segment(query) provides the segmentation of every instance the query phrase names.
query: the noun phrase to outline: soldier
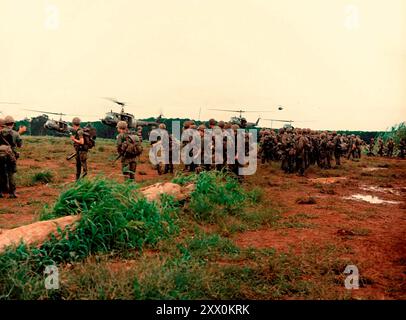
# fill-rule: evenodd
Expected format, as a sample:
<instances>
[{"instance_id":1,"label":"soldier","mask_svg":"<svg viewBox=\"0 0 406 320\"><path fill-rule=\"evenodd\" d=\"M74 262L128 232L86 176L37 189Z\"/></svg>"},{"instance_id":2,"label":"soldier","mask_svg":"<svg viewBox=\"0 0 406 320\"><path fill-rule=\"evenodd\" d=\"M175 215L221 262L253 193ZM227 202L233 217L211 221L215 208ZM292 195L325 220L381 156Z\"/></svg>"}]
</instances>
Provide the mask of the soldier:
<instances>
[{"instance_id":1,"label":"soldier","mask_svg":"<svg viewBox=\"0 0 406 320\"><path fill-rule=\"evenodd\" d=\"M117 129L119 134L117 136L117 151L121 160L122 167L122 171L125 180L135 180L136 164L136 160L137 156L141 155L142 151L142 146L140 141L138 135L129 133L128 126L127 122L123 121L119 121L117 125Z\"/></svg>"},{"instance_id":2,"label":"soldier","mask_svg":"<svg viewBox=\"0 0 406 320\"><path fill-rule=\"evenodd\" d=\"M261 163L263 164L270 162L272 159L273 144L273 140L271 134L269 130L265 130L262 132L262 136L260 140L260 144L259 153L261 157Z\"/></svg>"},{"instance_id":3,"label":"soldier","mask_svg":"<svg viewBox=\"0 0 406 320\"><path fill-rule=\"evenodd\" d=\"M308 147L309 143L308 139L306 138L301 129L297 129L296 134L297 132L297 135L295 139L295 154L296 170L300 176L304 176L304 174L306 167L305 151Z\"/></svg>"},{"instance_id":4,"label":"soldier","mask_svg":"<svg viewBox=\"0 0 406 320\"><path fill-rule=\"evenodd\" d=\"M392 157L393 155L394 147L394 143L393 138L390 138L387 143L387 155L388 157Z\"/></svg>"},{"instance_id":5,"label":"soldier","mask_svg":"<svg viewBox=\"0 0 406 320\"><path fill-rule=\"evenodd\" d=\"M6 168L6 164L9 157L9 150L8 145L1 145L0 148L0 198L3 198L3 193L9 192L8 191L8 181ZM5 124L4 118L0 118L0 133L3 128L4 128Z\"/></svg>"},{"instance_id":6,"label":"soldier","mask_svg":"<svg viewBox=\"0 0 406 320\"><path fill-rule=\"evenodd\" d=\"M324 132L320 134L319 149L319 166L324 169L328 167L327 162L328 144L326 133L325 134Z\"/></svg>"},{"instance_id":7,"label":"soldier","mask_svg":"<svg viewBox=\"0 0 406 320\"><path fill-rule=\"evenodd\" d=\"M399 152L400 150L399 157L402 159L406 158L405 157L406 144L406 140L405 138L401 138L399 144Z\"/></svg>"},{"instance_id":8,"label":"soldier","mask_svg":"<svg viewBox=\"0 0 406 320\"><path fill-rule=\"evenodd\" d=\"M334 154L334 155L336 166L340 166L340 159L342 151L341 146L341 136L336 134L338 133L334 131L332 134L333 138Z\"/></svg>"},{"instance_id":9,"label":"soldier","mask_svg":"<svg viewBox=\"0 0 406 320\"><path fill-rule=\"evenodd\" d=\"M375 141L374 138L371 138L370 141L368 148L368 152L367 155L370 156L374 156L373 150L375 145Z\"/></svg>"},{"instance_id":10,"label":"soldier","mask_svg":"<svg viewBox=\"0 0 406 320\"><path fill-rule=\"evenodd\" d=\"M82 178L86 176L88 172L87 164L87 160L88 146L85 144L84 133L83 129L80 127L81 121L78 117L74 117L72 121L72 125L75 133L71 135L70 138L73 142L76 153L75 160L76 158L76 182L81 178L81 173L83 169L83 173Z\"/></svg>"},{"instance_id":11,"label":"soldier","mask_svg":"<svg viewBox=\"0 0 406 320\"><path fill-rule=\"evenodd\" d=\"M352 155L353 160L354 159L356 158L356 152L357 148L356 143L356 139L354 134L352 134L349 139L348 146L348 150L347 159L349 160Z\"/></svg>"},{"instance_id":12,"label":"soldier","mask_svg":"<svg viewBox=\"0 0 406 320\"><path fill-rule=\"evenodd\" d=\"M8 157L4 160L5 166L5 176L3 171L3 174L1 178L3 186L3 188L8 190L2 190L8 192L10 198L17 198L16 191L15 175L17 171L17 159L19 158L19 154L16 149L22 147L22 140L20 135L26 132L26 126L21 126L18 131L13 130L15 122L12 116L6 116L4 120L4 126L1 130L0 135L0 146L4 146L8 147L10 151Z\"/></svg>"},{"instance_id":13,"label":"soldier","mask_svg":"<svg viewBox=\"0 0 406 320\"><path fill-rule=\"evenodd\" d=\"M383 141L381 137L379 137L378 140L378 155L382 157L384 154L384 145Z\"/></svg>"},{"instance_id":14,"label":"soldier","mask_svg":"<svg viewBox=\"0 0 406 320\"><path fill-rule=\"evenodd\" d=\"M173 160L172 156L172 148L174 141L173 136L168 134L168 141L169 145L168 146L168 150L164 150L164 152L168 153L168 163L165 163L164 168L164 174L171 173L173 174L174 170ZM160 129L163 130L167 131L166 126L165 124L161 123L159 126Z\"/></svg>"}]
</instances>

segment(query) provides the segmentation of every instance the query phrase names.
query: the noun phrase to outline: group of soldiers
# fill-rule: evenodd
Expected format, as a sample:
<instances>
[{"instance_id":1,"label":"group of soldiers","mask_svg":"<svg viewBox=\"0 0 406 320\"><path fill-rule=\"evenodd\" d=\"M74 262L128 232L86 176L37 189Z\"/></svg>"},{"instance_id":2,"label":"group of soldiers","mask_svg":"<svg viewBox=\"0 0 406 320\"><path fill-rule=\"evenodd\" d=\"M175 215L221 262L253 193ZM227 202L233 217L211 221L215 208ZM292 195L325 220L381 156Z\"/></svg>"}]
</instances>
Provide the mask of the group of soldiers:
<instances>
[{"instance_id":1,"label":"group of soldiers","mask_svg":"<svg viewBox=\"0 0 406 320\"><path fill-rule=\"evenodd\" d=\"M385 156L390 158L394 156L395 147L395 143L393 139L394 138L390 138L386 141L386 145L383 139L379 136L377 143L377 154L382 157ZM399 157L404 160L406 153L406 140L405 138L401 138L397 147L399 151ZM375 139L371 137L370 142L368 147L368 151L367 155L370 156L375 156Z\"/></svg>"},{"instance_id":2,"label":"group of soldiers","mask_svg":"<svg viewBox=\"0 0 406 320\"><path fill-rule=\"evenodd\" d=\"M365 143L359 136L351 135L341 135L336 132L318 131L290 127L277 130L263 129L259 131L258 157L263 164L273 161L280 161L282 170L288 173L296 173L302 176L310 165L317 165L321 168L327 169L332 168L333 159L336 167L341 165L341 158L354 159L361 158L362 148ZM183 131L190 130L189 140L180 142L173 135L168 133L169 143L163 152L168 152L169 157L167 163L159 163L155 166L159 174L173 173L172 149L174 145L178 145L179 149L185 146L198 136L203 140L205 136L206 129L212 129L212 133L222 133L222 163L215 163L216 150L215 143L219 141L212 137L211 152L212 161L207 162L204 148L205 144L201 142L201 150L195 154L191 148L189 154L192 161L184 165L183 170L190 172L198 172L210 170L224 170L234 173L240 180L239 168L245 166L239 162L237 154L237 143L230 144L228 136L233 135L235 139L240 125L210 119L207 126L203 124L198 125L193 121L184 122ZM0 199L6 193L12 198L17 198L15 177L19 155L17 149L22 147L22 141L21 136L27 129L23 126L14 131L15 121L11 116L0 118ZM126 121L120 121L117 125L118 133L116 143L118 156L116 160L121 159L122 172L125 179L134 180L136 171L137 161L143 150L141 132L131 132ZM76 117L71 121L73 129L70 135L75 152L70 158L74 157L76 161L76 181L86 176L88 172L87 160L89 151L95 144L95 135L90 134L88 128L82 128L80 119ZM394 152L395 146L392 138L388 140L385 147L383 140L378 138L378 155L392 157ZM250 151L258 146L249 143L251 133L245 132L244 139L244 155L248 155ZM406 139L401 139L398 148L400 157L405 158ZM368 155L374 155L375 140L371 139L368 148ZM231 154L234 159L230 164L229 160L229 149L232 148ZM159 129L167 131L165 124L160 124ZM157 140L153 145L161 141Z\"/></svg>"},{"instance_id":3,"label":"group of soldiers","mask_svg":"<svg viewBox=\"0 0 406 320\"><path fill-rule=\"evenodd\" d=\"M190 148L189 153L190 163L184 163L183 168L183 172L194 172L198 173L202 171L219 170L227 171L234 174L238 179L242 179L238 169L245 165L240 163L237 155L238 151L237 140L237 130L241 128L239 125L213 119L209 119L207 125L203 124L197 125L193 120L185 121L183 125L183 132L189 130L188 140L180 142L172 135L168 133L169 143L166 151L164 148L163 152L168 152L168 163L157 163L156 168L159 175L169 173L173 173L172 149L175 144L181 148L185 148L189 143L193 143L193 138L199 136L201 141L200 145L200 149L196 150ZM209 159L207 159L207 152L205 152L205 147L204 138L206 129L211 129L212 131L210 150L208 154ZM249 150L255 146L249 146L249 137L250 133L246 132L244 136L244 147L243 154L248 157ZM216 134L220 135L221 147L220 151L216 151ZM223 161L216 161L216 152L221 152L223 157L217 157ZM234 161L229 161L228 150L231 148L232 157ZM158 129L167 130L165 124L160 124ZM159 144L159 138L157 142L152 142L151 145ZM233 136L234 139L229 139L228 136Z\"/></svg>"},{"instance_id":4,"label":"group of soldiers","mask_svg":"<svg viewBox=\"0 0 406 320\"><path fill-rule=\"evenodd\" d=\"M354 159L360 159L365 142L357 135L341 135L334 131L330 132L325 131L321 132L308 129L292 128L282 128L276 131L268 129L261 129L260 134L259 153L262 163L273 161L280 161L282 170L288 173L292 173L296 172L300 175L304 175L306 169L311 165L317 164L320 168L327 169L332 168L333 158L336 167L341 165L341 158ZM389 139L387 143L387 155L392 158L394 147L393 139ZM400 157L404 159L405 149L405 139L402 139L399 145ZM383 156L383 141L379 138L379 149L378 154Z\"/></svg>"}]
</instances>

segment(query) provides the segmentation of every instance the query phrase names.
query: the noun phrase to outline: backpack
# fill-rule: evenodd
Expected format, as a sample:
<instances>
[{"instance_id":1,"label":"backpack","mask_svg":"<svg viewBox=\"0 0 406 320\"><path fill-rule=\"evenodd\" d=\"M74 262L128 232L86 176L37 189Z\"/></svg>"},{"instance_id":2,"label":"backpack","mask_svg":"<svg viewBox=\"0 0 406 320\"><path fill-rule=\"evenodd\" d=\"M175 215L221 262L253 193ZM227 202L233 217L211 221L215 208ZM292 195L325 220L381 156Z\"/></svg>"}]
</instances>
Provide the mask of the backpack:
<instances>
[{"instance_id":1,"label":"backpack","mask_svg":"<svg viewBox=\"0 0 406 320\"><path fill-rule=\"evenodd\" d=\"M18 161L17 160L16 156L9 143L1 133L0 136L0 159L2 159L8 161L12 163L16 163Z\"/></svg>"},{"instance_id":2,"label":"backpack","mask_svg":"<svg viewBox=\"0 0 406 320\"><path fill-rule=\"evenodd\" d=\"M92 149L94 146L95 148L96 133L96 129L92 127L86 127L83 129L84 145L86 146L87 150Z\"/></svg>"},{"instance_id":3,"label":"backpack","mask_svg":"<svg viewBox=\"0 0 406 320\"><path fill-rule=\"evenodd\" d=\"M128 157L133 157L138 156L142 153L143 149L141 144L139 141L139 137L134 135L126 135L123 144L122 151L123 149L123 154Z\"/></svg>"}]
</instances>

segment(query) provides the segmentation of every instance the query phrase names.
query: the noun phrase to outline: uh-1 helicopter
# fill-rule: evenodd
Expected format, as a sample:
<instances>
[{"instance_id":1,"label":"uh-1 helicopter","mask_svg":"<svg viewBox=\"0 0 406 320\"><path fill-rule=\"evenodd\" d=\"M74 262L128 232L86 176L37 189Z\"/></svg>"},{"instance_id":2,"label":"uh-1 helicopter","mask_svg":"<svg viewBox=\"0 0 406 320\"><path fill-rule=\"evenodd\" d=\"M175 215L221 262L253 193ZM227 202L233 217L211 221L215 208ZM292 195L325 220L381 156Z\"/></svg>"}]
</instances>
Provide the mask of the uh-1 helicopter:
<instances>
[{"instance_id":1,"label":"uh-1 helicopter","mask_svg":"<svg viewBox=\"0 0 406 320\"><path fill-rule=\"evenodd\" d=\"M264 112L272 112L270 111L263 111L265 110L259 111L255 111L249 110L251 111L244 110L240 110L220 109L210 109L208 110L221 111L232 112L239 113L239 116L234 116L230 119L229 123L233 124L237 124L240 128L248 129L250 128L254 128L258 125L261 118L259 116L256 122L248 122L245 117L242 116L243 113L248 113L259 112L263 113ZM283 106L278 106L278 110L283 110Z\"/></svg>"},{"instance_id":2,"label":"uh-1 helicopter","mask_svg":"<svg viewBox=\"0 0 406 320\"><path fill-rule=\"evenodd\" d=\"M61 134L70 134L74 132L74 131L73 127L69 124L69 122L62 120L62 116L79 116L77 115L69 114L52 112L37 110L29 109L25 109L23 110L39 113L46 115L46 120L44 124L44 128L57 132ZM52 119L48 118L47 114L52 115L58 115L60 116L59 120Z\"/></svg>"},{"instance_id":3,"label":"uh-1 helicopter","mask_svg":"<svg viewBox=\"0 0 406 320\"><path fill-rule=\"evenodd\" d=\"M116 127L119 121L123 121L127 122L129 129L137 129L140 127L149 126L153 126L157 127L161 123L162 117L162 113L153 121L146 121L135 119L135 116L133 114L127 113L123 110L127 103L110 98L104 98L111 101L120 106L121 106L121 112L115 112L112 110L106 113L104 118L100 120L104 124L111 127Z\"/></svg>"},{"instance_id":4,"label":"uh-1 helicopter","mask_svg":"<svg viewBox=\"0 0 406 320\"><path fill-rule=\"evenodd\" d=\"M273 129L273 122L280 122L284 123L283 128L286 129L292 129L294 128L292 124L293 123L301 123L314 122L314 120L298 121L293 120L289 120L271 119L264 119L262 120L271 121L271 129Z\"/></svg>"}]
</instances>

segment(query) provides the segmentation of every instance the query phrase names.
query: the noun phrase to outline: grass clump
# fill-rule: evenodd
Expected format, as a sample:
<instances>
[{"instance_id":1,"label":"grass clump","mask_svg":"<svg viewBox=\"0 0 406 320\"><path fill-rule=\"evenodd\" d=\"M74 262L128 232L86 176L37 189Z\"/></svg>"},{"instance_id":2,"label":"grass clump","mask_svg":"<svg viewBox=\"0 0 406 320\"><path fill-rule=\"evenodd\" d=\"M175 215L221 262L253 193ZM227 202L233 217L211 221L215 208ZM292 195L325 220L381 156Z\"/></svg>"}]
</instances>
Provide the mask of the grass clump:
<instances>
[{"instance_id":1,"label":"grass clump","mask_svg":"<svg viewBox=\"0 0 406 320\"><path fill-rule=\"evenodd\" d=\"M32 184L34 185L38 183L42 183L45 184L49 183L53 181L54 176L52 172L47 170L48 171L42 171L34 174L31 179Z\"/></svg>"},{"instance_id":2,"label":"grass clump","mask_svg":"<svg viewBox=\"0 0 406 320\"><path fill-rule=\"evenodd\" d=\"M247 194L236 179L226 173L220 172L211 171L207 172L203 172L198 175L195 184L195 189L192 193L189 207L191 210L195 219L201 221L215 222L219 218L228 214L234 214L243 207L248 197Z\"/></svg>"}]
</instances>

